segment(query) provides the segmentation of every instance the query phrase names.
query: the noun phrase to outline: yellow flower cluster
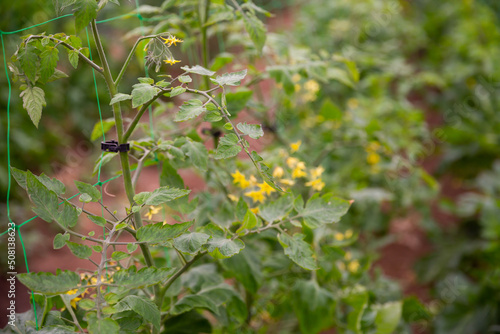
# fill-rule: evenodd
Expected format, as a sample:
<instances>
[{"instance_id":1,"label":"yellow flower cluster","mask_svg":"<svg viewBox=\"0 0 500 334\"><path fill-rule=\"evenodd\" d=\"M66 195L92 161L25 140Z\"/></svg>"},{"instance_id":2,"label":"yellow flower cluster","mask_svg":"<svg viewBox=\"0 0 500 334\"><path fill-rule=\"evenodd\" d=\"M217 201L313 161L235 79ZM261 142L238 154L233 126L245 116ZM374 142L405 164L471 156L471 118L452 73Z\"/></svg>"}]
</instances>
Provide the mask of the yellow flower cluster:
<instances>
[{"instance_id":1,"label":"yellow flower cluster","mask_svg":"<svg viewBox=\"0 0 500 334\"><path fill-rule=\"evenodd\" d=\"M144 216L150 220L152 219L154 215L160 212L161 208L160 206L156 207L154 206L150 206L148 212Z\"/></svg>"},{"instance_id":2,"label":"yellow flower cluster","mask_svg":"<svg viewBox=\"0 0 500 334\"><path fill-rule=\"evenodd\" d=\"M320 90L320 86L318 82L312 79L308 80L301 86L299 82L301 81L301 77L299 73L292 75L292 80L294 83L295 92L302 92L301 97L304 102L310 102L316 100L318 91ZM303 86L304 90L301 90Z\"/></svg>"},{"instance_id":3,"label":"yellow flower cluster","mask_svg":"<svg viewBox=\"0 0 500 334\"><path fill-rule=\"evenodd\" d=\"M181 43L184 41L180 39L178 39L172 35L171 34L168 38L160 37L165 41L164 43L169 47L173 44L175 46L178 44L176 43Z\"/></svg>"},{"instance_id":4,"label":"yellow flower cluster","mask_svg":"<svg viewBox=\"0 0 500 334\"><path fill-rule=\"evenodd\" d=\"M247 180L245 175L238 170L237 170L230 175L233 177L233 184L237 185L243 189L258 187L259 188L246 192L245 195L250 198L256 203L263 203L267 197L276 190L265 182L261 183L258 183L256 178L252 174ZM236 201L239 199L236 196L232 195L227 195L231 200ZM251 209L254 213L258 212L258 208Z\"/></svg>"},{"instance_id":5,"label":"yellow flower cluster","mask_svg":"<svg viewBox=\"0 0 500 334\"><path fill-rule=\"evenodd\" d=\"M352 254L348 251L347 251L344 256L344 262L338 262L337 265L338 266L340 270L344 271L347 269L348 271L352 273L356 273L359 269L360 265L359 261L356 259L352 259Z\"/></svg>"},{"instance_id":6,"label":"yellow flower cluster","mask_svg":"<svg viewBox=\"0 0 500 334\"><path fill-rule=\"evenodd\" d=\"M376 152L380 149L380 145L377 141L373 141L369 143L365 149L367 153L367 163L371 165L375 165L379 163L381 158L380 155Z\"/></svg>"}]
</instances>

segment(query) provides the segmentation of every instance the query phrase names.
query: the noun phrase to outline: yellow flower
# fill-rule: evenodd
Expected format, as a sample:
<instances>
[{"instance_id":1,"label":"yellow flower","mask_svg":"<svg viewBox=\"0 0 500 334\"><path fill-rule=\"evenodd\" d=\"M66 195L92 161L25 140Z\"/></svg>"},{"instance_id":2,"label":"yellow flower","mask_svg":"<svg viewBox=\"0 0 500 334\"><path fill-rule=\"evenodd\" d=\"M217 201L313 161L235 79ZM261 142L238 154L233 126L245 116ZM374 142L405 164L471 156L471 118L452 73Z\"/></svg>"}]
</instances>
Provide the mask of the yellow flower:
<instances>
[{"instance_id":1,"label":"yellow flower","mask_svg":"<svg viewBox=\"0 0 500 334\"><path fill-rule=\"evenodd\" d=\"M64 294L71 295L76 294L78 290L79 289L73 289L68 291Z\"/></svg>"},{"instance_id":2,"label":"yellow flower","mask_svg":"<svg viewBox=\"0 0 500 334\"><path fill-rule=\"evenodd\" d=\"M308 80L304 85L305 89L310 92L313 93L315 93L319 91L320 87L317 81L313 80Z\"/></svg>"},{"instance_id":3,"label":"yellow flower","mask_svg":"<svg viewBox=\"0 0 500 334\"><path fill-rule=\"evenodd\" d=\"M175 60L174 58L170 58L163 61L170 65L174 65L174 64L182 61L178 60Z\"/></svg>"},{"instance_id":4,"label":"yellow flower","mask_svg":"<svg viewBox=\"0 0 500 334\"><path fill-rule=\"evenodd\" d=\"M293 171L292 174L292 179L299 178L307 176L307 173L301 168L297 166Z\"/></svg>"},{"instance_id":5,"label":"yellow flower","mask_svg":"<svg viewBox=\"0 0 500 334\"><path fill-rule=\"evenodd\" d=\"M376 165L380 160L381 158L379 157L381 156L376 153L369 153L367 157L367 160L368 164L372 165Z\"/></svg>"},{"instance_id":6,"label":"yellow flower","mask_svg":"<svg viewBox=\"0 0 500 334\"><path fill-rule=\"evenodd\" d=\"M239 186L243 189L244 189L250 186L250 182L247 181L244 175L239 172L239 170L236 170L234 174L233 172L231 175L233 178L233 184L239 184Z\"/></svg>"},{"instance_id":7,"label":"yellow flower","mask_svg":"<svg viewBox=\"0 0 500 334\"><path fill-rule=\"evenodd\" d=\"M173 37L172 35L167 38L161 37L165 42L163 43L166 44L169 48L172 44L176 46L176 43L180 43L184 41L180 39L177 39L174 35Z\"/></svg>"},{"instance_id":8,"label":"yellow flower","mask_svg":"<svg viewBox=\"0 0 500 334\"><path fill-rule=\"evenodd\" d=\"M291 152L293 153L299 150L299 149L301 145L301 140L298 141L290 144Z\"/></svg>"},{"instance_id":9,"label":"yellow flower","mask_svg":"<svg viewBox=\"0 0 500 334\"><path fill-rule=\"evenodd\" d=\"M352 237L353 235L353 231L351 229L347 229L349 230L346 230L345 235L346 238L348 239Z\"/></svg>"},{"instance_id":10,"label":"yellow flower","mask_svg":"<svg viewBox=\"0 0 500 334\"><path fill-rule=\"evenodd\" d=\"M228 198L234 202L238 202L239 198L236 196L232 194L228 194Z\"/></svg>"},{"instance_id":11,"label":"yellow flower","mask_svg":"<svg viewBox=\"0 0 500 334\"><path fill-rule=\"evenodd\" d=\"M280 178L284 175L284 171L282 167L277 166L274 170L272 176L275 178Z\"/></svg>"},{"instance_id":12,"label":"yellow flower","mask_svg":"<svg viewBox=\"0 0 500 334\"><path fill-rule=\"evenodd\" d=\"M344 239L344 235L342 233L338 232L337 231L334 235L334 238L338 241L343 241Z\"/></svg>"},{"instance_id":13,"label":"yellow flower","mask_svg":"<svg viewBox=\"0 0 500 334\"><path fill-rule=\"evenodd\" d=\"M293 186L295 183L295 181L288 179L281 179L280 182L285 185L289 186Z\"/></svg>"},{"instance_id":14,"label":"yellow flower","mask_svg":"<svg viewBox=\"0 0 500 334\"><path fill-rule=\"evenodd\" d=\"M351 261L348 265L348 270L353 273L357 272L357 269L358 271L360 265L358 261L356 260Z\"/></svg>"},{"instance_id":15,"label":"yellow flower","mask_svg":"<svg viewBox=\"0 0 500 334\"><path fill-rule=\"evenodd\" d=\"M293 157L289 157L288 159L287 157L286 164L289 166L287 167L294 168L296 166L299 161L298 159Z\"/></svg>"},{"instance_id":16,"label":"yellow flower","mask_svg":"<svg viewBox=\"0 0 500 334\"><path fill-rule=\"evenodd\" d=\"M301 78L300 74L297 73L292 76L292 81L295 83L299 82Z\"/></svg>"},{"instance_id":17,"label":"yellow flower","mask_svg":"<svg viewBox=\"0 0 500 334\"><path fill-rule=\"evenodd\" d=\"M359 103L357 99L353 98L352 98L347 101L347 104L350 109L354 109L358 107L359 105Z\"/></svg>"},{"instance_id":18,"label":"yellow flower","mask_svg":"<svg viewBox=\"0 0 500 334\"><path fill-rule=\"evenodd\" d=\"M246 196L252 198L253 201L255 202L259 202L263 203L265 199L265 197L264 192L260 191L253 191L245 193Z\"/></svg>"},{"instance_id":19,"label":"yellow flower","mask_svg":"<svg viewBox=\"0 0 500 334\"><path fill-rule=\"evenodd\" d=\"M372 152L377 151L380 147L380 143L377 141L372 141L367 145L366 150L368 152Z\"/></svg>"},{"instance_id":20,"label":"yellow flower","mask_svg":"<svg viewBox=\"0 0 500 334\"><path fill-rule=\"evenodd\" d=\"M257 185L257 178L256 180L255 176L251 175L249 178L249 184L250 186L254 186Z\"/></svg>"},{"instance_id":21,"label":"yellow flower","mask_svg":"<svg viewBox=\"0 0 500 334\"><path fill-rule=\"evenodd\" d=\"M269 195L273 192L275 192L275 189L270 186L270 185L265 182L258 184L260 191L266 193L268 195Z\"/></svg>"},{"instance_id":22,"label":"yellow flower","mask_svg":"<svg viewBox=\"0 0 500 334\"><path fill-rule=\"evenodd\" d=\"M149 210L145 215L145 217L146 217L150 220L152 219L153 215L158 214L161 209L161 207L157 207L151 206L150 205Z\"/></svg>"},{"instance_id":23,"label":"yellow flower","mask_svg":"<svg viewBox=\"0 0 500 334\"><path fill-rule=\"evenodd\" d=\"M348 251L347 251L344 256L344 258L348 261L350 261L352 258L352 254Z\"/></svg>"},{"instance_id":24,"label":"yellow flower","mask_svg":"<svg viewBox=\"0 0 500 334\"><path fill-rule=\"evenodd\" d=\"M319 178L325 170L322 166L318 166L317 168L314 168L310 170L310 174L313 179Z\"/></svg>"},{"instance_id":25,"label":"yellow flower","mask_svg":"<svg viewBox=\"0 0 500 334\"><path fill-rule=\"evenodd\" d=\"M317 191L321 191L324 188L325 184L322 180L323 179L319 178L315 180L305 183L307 184L304 185L312 187L313 189Z\"/></svg>"},{"instance_id":26,"label":"yellow flower","mask_svg":"<svg viewBox=\"0 0 500 334\"><path fill-rule=\"evenodd\" d=\"M251 211L255 214L259 213L259 208L257 207L253 208L250 208Z\"/></svg>"}]
</instances>

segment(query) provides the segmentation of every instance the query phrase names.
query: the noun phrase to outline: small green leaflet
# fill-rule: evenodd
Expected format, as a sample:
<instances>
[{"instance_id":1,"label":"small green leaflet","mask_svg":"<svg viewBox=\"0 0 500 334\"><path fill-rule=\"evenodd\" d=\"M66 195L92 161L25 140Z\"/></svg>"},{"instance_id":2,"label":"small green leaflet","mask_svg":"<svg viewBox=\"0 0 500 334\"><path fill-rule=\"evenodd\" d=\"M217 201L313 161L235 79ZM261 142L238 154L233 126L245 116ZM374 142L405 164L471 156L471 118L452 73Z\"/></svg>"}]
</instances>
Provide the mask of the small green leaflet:
<instances>
[{"instance_id":1,"label":"small green leaflet","mask_svg":"<svg viewBox=\"0 0 500 334\"><path fill-rule=\"evenodd\" d=\"M353 308L348 315L347 324L347 328L355 333L362 333L361 328L361 321L365 310L367 306L369 297L367 292L364 288L357 291L352 291L351 294L346 297L346 303Z\"/></svg>"},{"instance_id":2,"label":"small green leaflet","mask_svg":"<svg viewBox=\"0 0 500 334\"><path fill-rule=\"evenodd\" d=\"M226 73L221 76L217 76L216 79L210 78L211 81L215 84L222 86L226 85L231 86L238 86L245 77L247 73L247 72L246 68L245 70L237 72Z\"/></svg>"},{"instance_id":3,"label":"small green leaflet","mask_svg":"<svg viewBox=\"0 0 500 334\"><path fill-rule=\"evenodd\" d=\"M114 95L114 96L111 100L109 104L111 105L121 101L129 100L132 99L132 95L120 93L118 93Z\"/></svg>"},{"instance_id":4,"label":"small green leaflet","mask_svg":"<svg viewBox=\"0 0 500 334\"><path fill-rule=\"evenodd\" d=\"M48 190L29 170L26 175L26 182L27 190L29 197L31 201L35 206L33 209L34 212L47 222L51 222L59 217L58 208L58 200L56 194L52 191Z\"/></svg>"},{"instance_id":5,"label":"small green leaflet","mask_svg":"<svg viewBox=\"0 0 500 334\"><path fill-rule=\"evenodd\" d=\"M58 49L54 47L49 46L40 54L41 60L41 76L40 78L42 82L47 82L50 77L52 76L55 71L56 66L59 59L58 53L59 53Z\"/></svg>"},{"instance_id":6,"label":"small green leaflet","mask_svg":"<svg viewBox=\"0 0 500 334\"><path fill-rule=\"evenodd\" d=\"M146 83L141 83L133 85L133 89L131 94L132 96L132 108L136 108L152 100L160 90L160 89L150 85Z\"/></svg>"},{"instance_id":7,"label":"small green leaflet","mask_svg":"<svg viewBox=\"0 0 500 334\"><path fill-rule=\"evenodd\" d=\"M64 234L58 233L54 238L53 244L53 248L55 249L59 249L65 246L67 241L69 241L70 237L70 234L66 233Z\"/></svg>"},{"instance_id":8,"label":"small green leaflet","mask_svg":"<svg viewBox=\"0 0 500 334\"><path fill-rule=\"evenodd\" d=\"M314 229L324 224L334 223L339 221L342 216L346 214L350 206L350 202L333 196L331 193L323 195L322 197L317 193L308 200L304 209L299 211L299 214L304 220L305 225L312 229Z\"/></svg>"},{"instance_id":9,"label":"small green leaflet","mask_svg":"<svg viewBox=\"0 0 500 334\"><path fill-rule=\"evenodd\" d=\"M185 71L185 72L198 74L200 75L211 76L215 74L215 72L209 70L199 65L196 65L190 68L188 66L184 66L180 68Z\"/></svg>"},{"instance_id":10,"label":"small green leaflet","mask_svg":"<svg viewBox=\"0 0 500 334\"><path fill-rule=\"evenodd\" d=\"M186 89L180 86L179 86L172 88L172 89L170 93L170 97L174 97L183 93L187 90Z\"/></svg>"},{"instance_id":11,"label":"small green leaflet","mask_svg":"<svg viewBox=\"0 0 500 334\"><path fill-rule=\"evenodd\" d=\"M89 334L99 334L103 333L110 334L118 334L120 329L119 324L114 320L110 318L106 318L98 319L94 313L89 313L88 320L88 328Z\"/></svg>"},{"instance_id":12,"label":"small green leaflet","mask_svg":"<svg viewBox=\"0 0 500 334\"><path fill-rule=\"evenodd\" d=\"M96 18L97 14L98 6L96 0L75 0L75 10L74 14L75 18L75 27L77 33L87 26L92 20Z\"/></svg>"},{"instance_id":13,"label":"small green leaflet","mask_svg":"<svg viewBox=\"0 0 500 334\"><path fill-rule=\"evenodd\" d=\"M45 95L44 91L38 87L28 87L21 92L20 96L23 100L23 107L28 113L33 123L37 128L41 117L43 107L46 106Z\"/></svg>"},{"instance_id":14,"label":"small green leaflet","mask_svg":"<svg viewBox=\"0 0 500 334\"><path fill-rule=\"evenodd\" d=\"M218 259L223 259L228 258L234 255L239 253L245 246L241 240L237 239L234 240L223 237L213 237L209 241L207 245L207 249L209 253L213 258Z\"/></svg>"},{"instance_id":15,"label":"small green leaflet","mask_svg":"<svg viewBox=\"0 0 500 334\"><path fill-rule=\"evenodd\" d=\"M186 75L183 75L178 78L179 82L184 83L188 83L192 82L192 78L190 76Z\"/></svg>"},{"instance_id":16,"label":"small green leaflet","mask_svg":"<svg viewBox=\"0 0 500 334\"><path fill-rule=\"evenodd\" d=\"M149 323L153 324L153 326L159 330L161 325L161 320L160 311L155 303L149 299L141 296L129 295L123 298L114 308L120 312L131 310L138 314L142 317Z\"/></svg>"},{"instance_id":17,"label":"small green leaflet","mask_svg":"<svg viewBox=\"0 0 500 334\"><path fill-rule=\"evenodd\" d=\"M93 141L99 138L102 138L104 134L111 130L114 126L115 124L115 120L113 119L109 119L102 121L102 125L100 121L95 124L93 130L91 134L91 140Z\"/></svg>"},{"instance_id":18,"label":"small green leaflet","mask_svg":"<svg viewBox=\"0 0 500 334\"><path fill-rule=\"evenodd\" d=\"M187 121L196 117L206 110L201 100L195 99L193 99L188 101L184 102L179 111L176 115L174 121L179 122Z\"/></svg>"},{"instance_id":19,"label":"small green leaflet","mask_svg":"<svg viewBox=\"0 0 500 334\"><path fill-rule=\"evenodd\" d=\"M184 189L172 188L165 186L166 187L161 187L157 189L152 192L142 192L134 196L134 201L139 205L145 204L146 205L159 205L186 195L192 191Z\"/></svg>"},{"instance_id":20,"label":"small green leaflet","mask_svg":"<svg viewBox=\"0 0 500 334\"><path fill-rule=\"evenodd\" d=\"M138 271L135 266L132 266L127 269L121 270L115 273L113 276L114 283L120 286L130 289L137 288L141 288L156 284L164 280L170 276L174 271L174 269L163 268L147 267L143 268Z\"/></svg>"},{"instance_id":21,"label":"small green leaflet","mask_svg":"<svg viewBox=\"0 0 500 334\"><path fill-rule=\"evenodd\" d=\"M257 218L255 214L250 210L247 210L247 211L244 217L242 225L236 231L236 233L240 233L244 231L245 230L250 230L256 226L257 226Z\"/></svg>"},{"instance_id":22,"label":"small green leaflet","mask_svg":"<svg viewBox=\"0 0 500 334\"><path fill-rule=\"evenodd\" d=\"M68 58L71 65L76 69L78 66L79 57L79 53L78 50L68 50Z\"/></svg>"},{"instance_id":23,"label":"small green leaflet","mask_svg":"<svg viewBox=\"0 0 500 334\"><path fill-rule=\"evenodd\" d=\"M74 255L81 259L85 259L89 258L92 254L92 249L89 247L85 245L68 241L66 243L69 248Z\"/></svg>"},{"instance_id":24,"label":"small green leaflet","mask_svg":"<svg viewBox=\"0 0 500 334\"><path fill-rule=\"evenodd\" d=\"M398 325L402 315L402 309L403 309L401 300L396 302L390 302L380 305L378 305L377 314L375 318L375 322L377 329L376 334L389 334L393 333L396 329Z\"/></svg>"},{"instance_id":25,"label":"small green leaflet","mask_svg":"<svg viewBox=\"0 0 500 334\"><path fill-rule=\"evenodd\" d=\"M87 183L82 182L78 181L74 181L75 184L80 193L84 193L88 194L91 198L91 201L96 202L101 199L101 194L97 188Z\"/></svg>"},{"instance_id":26,"label":"small green leaflet","mask_svg":"<svg viewBox=\"0 0 500 334\"><path fill-rule=\"evenodd\" d=\"M35 84L37 71L38 53L39 52L32 43L28 43L22 52L19 56L19 60L21 65L21 68L31 82Z\"/></svg>"},{"instance_id":27,"label":"small green leaflet","mask_svg":"<svg viewBox=\"0 0 500 334\"><path fill-rule=\"evenodd\" d=\"M244 16L243 16L245 28L249 34L251 39L253 42L258 52L261 53L266 41L267 33L266 29L264 25L255 15L250 12L246 12L248 13Z\"/></svg>"},{"instance_id":28,"label":"small green leaflet","mask_svg":"<svg viewBox=\"0 0 500 334\"><path fill-rule=\"evenodd\" d=\"M266 222L271 223L278 221L285 217L292 209L292 195L287 194L272 202L268 202L260 207L259 214Z\"/></svg>"},{"instance_id":29,"label":"small green leaflet","mask_svg":"<svg viewBox=\"0 0 500 334\"><path fill-rule=\"evenodd\" d=\"M80 282L80 278L78 274L71 271L62 271L58 269L55 275L51 273L39 272L41 273L28 273L18 274L17 277L21 282L31 290L47 294L60 294L76 288Z\"/></svg>"},{"instance_id":30,"label":"small green leaflet","mask_svg":"<svg viewBox=\"0 0 500 334\"><path fill-rule=\"evenodd\" d=\"M278 239L280 243L284 249L285 254L293 261L298 265L305 269L310 270L314 270L318 269L314 255L311 245L304 241L305 235L301 234L294 234L293 237L283 233L278 235Z\"/></svg>"},{"instance_id":31,"label":"small green leaflet","mask_svg":"<svg viewBox=\"0 0 500 334\"><path fill-rule=\"evenodd\" d=\"M238 123L237 128L241 131L243 135L247 135L253 139L257 139L263 136L265 134L264 133L260 124L256 124Z\"/></svg>"},{"instance_id":32,"label":"small green leaflet","mask_svg":"<svg viewBox=\"0 0 500 334\"><path fill-rule=\"evenodd\" d=\"M238 142L238 137L234 134L226 134L226 135L220 139L216 152L214 156L215 159L224 159L236 156L242 149Z\"/></svg>"},{"instance_id":33,"label":"small green leaflet","mask_svg":"<svg viewBox=\"0 0 500 334\"><path fill-rule=\"evenodd\" d=\"M188 254L193 255L200 251L201 247L207 242L210 236L204 233L194 232L192 233L188 233L181 235L174 240L174 247L181 252Z\"/></svg>"},{"instance_id":34,"label":"small green leaflet","mask_svg":"<svg viewBox=\"0 0 500 334\"><path fill-rule=\"evenodd\" d=\"M154 244L163 243L175 238L184 233L193 225L194 221L189 222L172 224L163 224L163 222L152 224L146 225L138 229L137 234L137 239L142 242L146 242Z\"/></svg>"}]
</instances>

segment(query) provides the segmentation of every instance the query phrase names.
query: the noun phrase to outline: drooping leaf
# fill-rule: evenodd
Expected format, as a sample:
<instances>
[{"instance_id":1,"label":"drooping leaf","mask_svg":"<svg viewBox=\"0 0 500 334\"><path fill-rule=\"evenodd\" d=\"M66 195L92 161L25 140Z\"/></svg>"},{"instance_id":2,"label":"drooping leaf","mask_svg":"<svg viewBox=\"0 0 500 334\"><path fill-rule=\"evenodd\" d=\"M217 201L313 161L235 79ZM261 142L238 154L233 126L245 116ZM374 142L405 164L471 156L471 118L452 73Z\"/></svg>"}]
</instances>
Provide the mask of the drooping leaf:
<instances>
[{"instance_id":1,"label":"drooping leaf","mask_svg":"<svg viewBox=\"0 0 500 334\"><path fill-rule=\"evenodd\" d=\"M207 249L209 253L213 258L218 259L223 259L228 258L234 255L239 253L245 246L241 240L237 239L234 240L223 237L212 237L207 244Z\"/></svg>"},{"instance_id":2,"label":"drooping leaf","mask_svg":"<svg viewBox=\"0 0 500 334\"><path fill-rule=\"evenodd\" d=\"M377 314L375 318L375 324L377 329L376 334L389 334L393 333L401 319L402 311L402 304L400 300L396 302L391 302L380 305L377 310Z\"/></svg>"},{"instance_id":3,"label":"drooping leaf","mask_svg":"<svg viewBox=\"0 0 500 334\"><path fill-rule=\"evenodd\" d=\"M304 220L304 224L310 228L314 229L324 224L328 224L338 222L342 216L346 214L350 206L350 202L333 196L332 194L326 194L320 197L321 196L317 193L311 197L306 204L305 208L298 213Z\"/></svg>"},{"instance_id":4,"label":"drooping leaf","mask_svg":"<svg viewBox=\"0 0 500 334\"><path fill-rule=\"evenodd\" d=\"M183 234L174 239L174 245L176 249L183 253L193 255L200 251L201 247L206 244L210 236L204 233L195 232Z\"/></svg>"},{"instance_id":5,"label":"drooping leaf","mask_svg":"<svg viewBox=\"0 0 500 334\"><path fill-rule=\"evenodd\" d=\"M22 69L24 73L33 84L36 80L38 56L37 53L38 51L32 43L28 43L20 54L19 59L21 65L21 69Z\"/></svg>"},{"instance_id":6,"label":"drooping leaf","mask_svg":"<svg viewBox=\"0 0 500 334\"><path fill-rule=\"evenodd\" d=\"M23 107L28 113L33 123L37 128L41 117L43 107L46 106L45 97L45 93L41 88L37 87L28 87L21 92L20 96L23 100Z\"/></svg>"},{"instance_id":7,"label":"drooping leaf","mask_svg":"<svg viewBox=\"0 0 500 334\"><path fill-rule=\"evenodd\" d=\"M147 267L143 268L138 271L135 266L132 266L127 269L120 270L113 275L113 279L114 283L120 286L130 289L135 289L142 288L156 284L163 281L169 277L174 271L174 269L163 268Z\"/></svg>"},{"instance_id":8,"label":"drooping leaf","mask_svg":"<svg viewBox=\"0 0 500 334\"><path fill-rule=\"evenodd\" d=\"M155 96L160 90L157 88L148 84L144 83L141 83L133 85L133 89L131 94L132 96L132 108L136 108L152 100Z\"/></svg>"},{"instance_id":9,"label":"drooping leaf","mask_svg":"<svg viewBox=\"0 0 500 334\"><path fill-rule=\"evenodd\" d=\"M166 186L154 190L153 192L142 192L134 196L134 201L139 205L143 204L148 205L159 205L186 195L192 191L185 189L181 189L173 188Z\"/></svg>"},{"instance_id":10,"label":"drooping leaf","mask_svg":"<svg viewBox=\"0 0 500 334\"><path fill-rule=\"evenodd\" d=\"M114 96L111 100L109 104L111 105L119 102L132 99L132 95L120 93L118 93L114 95Z\"/></svg>"},{"instance_id":11,"label":"drooping leaf","mask_svg":"<svg viewBox=\"0 0 500 334\"><path fill-rule=\"evenodd\" d=\"M230 133L221 138L218 145L216 152L214 156L215 159L224 159L236 156L242 149L238 142L238 137L234 134Z\"/></svg>"},{"instance_id":12,"label":"drooping leaf","mask_svg":"<svg viewBox=\"0 0 500 334\"><path fill-rule=\"evenodd\" d=\"M240 71L236 72L226 73L221 76L217 76L215 79L211 78L210 79L213 83L222 86L226 85L233 86L238 86L245 77L247 73L247 69Z\"/></svg>"},{"instance_id":13,"label":"drooping leaf","mask_svg":"<svg viewBox=\"0 0 500 334\"><path fill-rule=\"evenodd\" d=\"M94 0L76 0L74 8L75 8L74 14L75 18L75 28L77 33L86 27L92 20L96 18L97 14L98 6L97 2Z\"/></svg>"},{"instance_id":14,"label":"drooping leaf","mask_svg":"<svg viewBox=\"0 0 500 334\"><path fill-rule=\"evenodd\" d=\"M334 321L335 303L332 293L325 289L319 286L317 282L313 280L299 280L296 284L293 290L292 306L295 314L299 322L300 328L302 333L307 333L316 334L331 327Z\"/></svg>"},{"instance_id":15,"label":"drooping leaf","mask_svg":"<svg viewBox=\"0 0 500 334\"><path fill-rule=\"evenodd\" d=\"M185 155L189 157L193 165L197 168L202 171L206 171L208 163L208 152L206 148L202 143L188 139L187 139L186 143L181 146L181 148Z\"/></svg>"},{"instance_id":16,"label":"drooping leaf","mask_svg":"<svg viewBox=\"0 0 500 334\"><path fill-rule=\"evenodd\" d=\"M280 243L284 249L284 253L294 262L298 265L305 269L310 270L314 270L318 269L314 255L311 245L304 241L305 235L301 234L294 234L292 237L287 234L282 233L278 235L278 239Z\"/></svg>"},{"instance_id":17,"label":"drooping leaf","mask_svg":"<svg viewBox=\"0 0 500 334\"><path fill-rule=\"evenodd\" d=\"M59 58L58 54L59 52L57 48L48 46L40 55L41 59L41 76L40 78L42 82L47 82L54 72L58 62Z\"/></svg>"},{"instance_id":18,"label":"drooping leaf","mask_svg":"<svg viewBox=\"0 0 500 334\"><path fill-rule=\"evenodd\" d=\"M162 221L159 223L146 225L138 229L136 237L139 241L151 243L155 244L159 243L163 243L175 238L182 234L186 232L190 226L194 223L192 220L191 222L179 223L170 225L168 224L163 225Z\"/></svg>"},{"instance_id":19,"label":"drooping leaf","mask_svg":"<svg viewBox=\"0 0 500 334\"><path fill-rule=\"evenodd\" d=\"M251 39L253 42L258 52L261 53L265 43L267 35L266 29L264 25L253 13L247 12L247 14L243 17L244 21L245 28L249 34Z\"/></svg>"},{"instance_id":20,"label":"drooping leaf","mask_svg":"<svg viewBox=\"0 0 500 334\"><path fill-rule=\"evenodd\" d=\"M181 122L189 120L194 118L198 116L203 112L205 111L205 107L203 105L202 101L197 99L191 99L193 100L185 101L183 104L180 108L179 112L176 115L174 121L179 122Z\"/></svg>"},{"instance_id":21,"label":"drooping leaf","mask_svg":"<svg viewBox=\"0 0 500 334\"><path fill-rule=\"evenodd\" d=\"M55 275L51 273L42 272L38 273L28 273L18 274L17 277L21 282L31 290L47 294L59 294L77 288L80 281L80 276L76 273L69 271L62 271L58 270Z\"/></svg>"},{"instance_id":22,"label":"drooping leaf","mask_svg":"<svg viewBox=\"0 0 500 334\"><path fill-rule=\"evenodd\" d=\"M78 181L74 181L75 184L80 193L84 193L88 194L91 198L91 202L96 202L101 199L101 194L97 188L90 184L84 182Z\"/></svg>"},{"instance_id":23,"label":"drooping leaf","mask_svg":"<svg viewBox=\"0 0 500 334\"><path fill-rule=\"evenodd\" d=\"M264 133L260 124L256 124L238 123L237 128L241 131L243 135L247 135L253 139L257 139L263 136L265 134Z\"/></svg>"},{"instance_id":24,"label":"drooping leaf","mask_svg":"<svg viewBox=\"0 0 500 334\"><path fill-rule=\"evenodd\" d=\"M114 307L120 312L131 310L143 317L145 321L152 324L155 328L159 329L161 325L161 321L160 312L157 305L152 301L141 296L129 295L124 298L116 305Z\"/></svg>"},{"instance_id":25,"label":"drooping leaf","mask_svg":"<svg viewBox=\"0 0 500 334\"><path fill-rule=\"evenodd\" d=\"M68 50L68 59L71 65L76 69L78 66L79 57L79 53L78 50Z\"/></svg>"},{"instance_id":26,"label":"drooping leaf","mask_svg":"<svg viewBox=\"0 0 500 334\"><path fill-rule=\"evenodd\" d=\"M181 67L181 69L189 73L193 73L206 76L211 76L215 74L215 72L213 71L211 71L199 65L196 65L192 67L186 66Z\"/></svg>"},{"instance_id":27,"label":"drooping leaf","mask_svg":"<svg viewBox=\"0 0 500 334\"><path fill-rule=\"evenodd\" d=\"M85 245L69 241L65 242L73 254L79 258L84 259L88 259L92 254L92 249L89 247Z\"/></svg>"},{"instance_id":28,"label":"drooping leaf","mask_svg":"<svg viewBox=\"0 0 500 334\"><path fill-rule=\"evenodd\" d=\"M347 328L357 333L362 333L361 328L361 320L365 309L366 309L368 301L368 294L366 290L357 290L359 291L354 291L346 297L346 303L352 308L348 315L348 319Z\"/></svg>"}]
</instances>

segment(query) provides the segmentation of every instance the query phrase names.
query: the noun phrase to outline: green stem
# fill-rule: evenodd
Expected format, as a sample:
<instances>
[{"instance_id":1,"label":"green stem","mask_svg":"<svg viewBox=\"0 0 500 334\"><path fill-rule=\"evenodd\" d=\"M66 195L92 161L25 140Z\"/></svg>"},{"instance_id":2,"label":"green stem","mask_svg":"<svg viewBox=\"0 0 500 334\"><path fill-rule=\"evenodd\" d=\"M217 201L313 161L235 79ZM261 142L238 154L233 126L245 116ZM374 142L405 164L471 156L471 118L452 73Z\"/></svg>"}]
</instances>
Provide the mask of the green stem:
<instances>
[{"instance_id":1,"label":"green stem","mask_svg":"<svg viewBox=\"0 0 500 334\"><path fill-rule=\"evenodd\" d=\"M211 0L206 0L201 2L200 6L203 5L203 8L200 8L199 16L199 20L202 38L202 52L203 66L208 69L209 50L208 45L207 32L207 28L206 24L208 21L210 5L211 5ZM209 80L208 76L204 76L204 81L205 89L209 89Z\"/></svg>"}]
</instances>

